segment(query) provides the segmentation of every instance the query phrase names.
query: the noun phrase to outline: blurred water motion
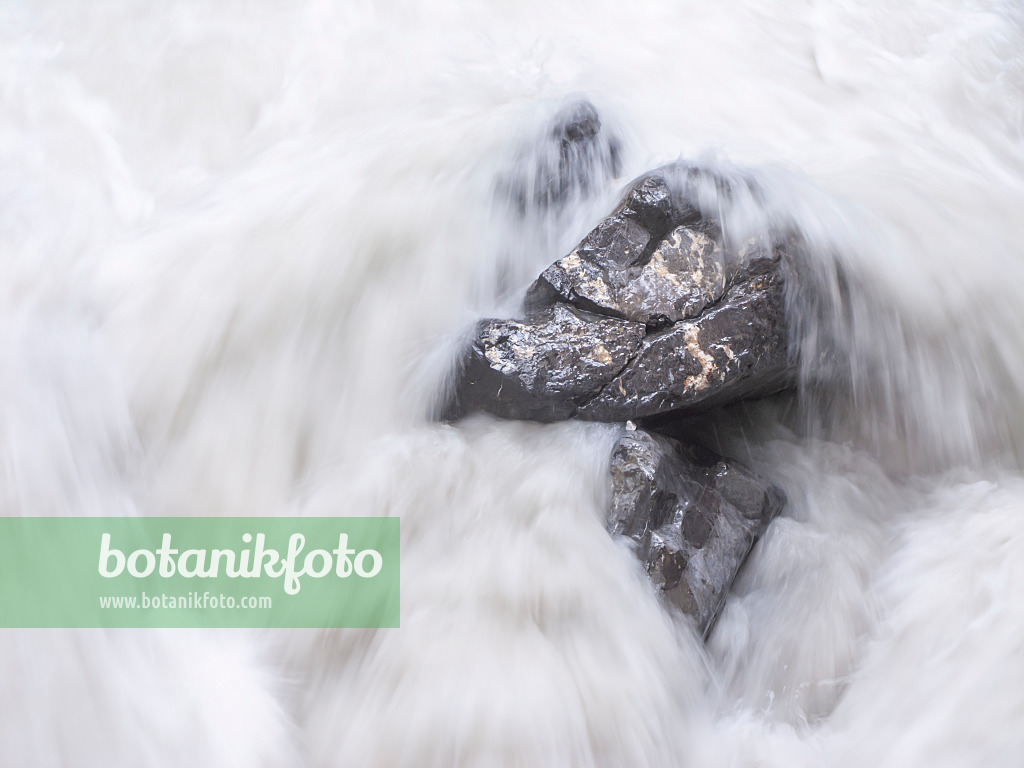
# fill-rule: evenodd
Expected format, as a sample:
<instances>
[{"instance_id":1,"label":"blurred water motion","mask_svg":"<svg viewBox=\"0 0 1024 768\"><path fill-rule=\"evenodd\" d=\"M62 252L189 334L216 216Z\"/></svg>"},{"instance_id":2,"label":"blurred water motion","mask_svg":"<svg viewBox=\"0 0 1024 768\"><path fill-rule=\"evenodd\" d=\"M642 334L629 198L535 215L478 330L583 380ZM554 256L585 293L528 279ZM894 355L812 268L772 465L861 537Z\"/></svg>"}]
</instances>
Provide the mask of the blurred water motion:
<instances>
[{"instance_id":1,"label":"blurred water motion","mask_svg":"<svg viewBox=\"0 0 1024 768\"><path fill-rule=\"evenodd\" d=\"M618 766L1017 765L1024 750L1024 487L1020 451L1024 426L1024 258L1024 9L998 0L672 3L549 2L171 3L10 1L0 9L0 513L7 515L390 515L402 517L402 629L328 632L6 631L0 635L0 766ZM480 315L503 316L542 268L567 252L611 207L628 179L679 156L754 172L766 194L761 214L796 225L810 244L799 330L807 368L796 402L765 402L729 416L718 438L784 487L790 503L755 551L706 647L662 608L631 553L604 533L608 459L616 429L597 424L532 425L475 417L454 428L426 419L464 328ZM583 95L616 137L593 183L540 209L495 191L525 168L557 166L546 125Z\"/></svg>"}]
</instances>

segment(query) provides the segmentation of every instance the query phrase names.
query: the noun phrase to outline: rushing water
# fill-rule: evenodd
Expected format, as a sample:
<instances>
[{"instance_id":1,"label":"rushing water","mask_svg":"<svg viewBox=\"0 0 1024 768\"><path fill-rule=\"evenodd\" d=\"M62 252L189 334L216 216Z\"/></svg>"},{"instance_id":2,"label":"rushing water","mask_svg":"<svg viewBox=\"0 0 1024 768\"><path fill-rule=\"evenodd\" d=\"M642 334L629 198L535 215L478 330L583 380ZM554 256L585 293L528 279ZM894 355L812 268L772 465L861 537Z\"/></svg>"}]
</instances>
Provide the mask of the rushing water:
<instances>
[{"instance_id":1,"label":"rushing water","mask_svg":"<svg viewBox=\"0 0 1024 768\"><path fill-rule=\"evenodd\" d=\"M176 2L7 0L0 16L0 514L395 515L402 517L402 629L322 632L82 631L0 633L0 766L49 766L909 766L1020 765L1024 757L1024 281L1024 7L994 0L633 2L579 1ZM707 647L663 609L632 555L604 533L608 457L616 426L511 424L479 416L453 428L426 419L465 326L484 313L508 312L532 277L596 223L631 176L679 156L757 172L769 218L798 226L811 246L803 277L813 299L799 311L807 374L797 403L762 403L722 418L720 442L786 488L790 505L754 552ZM543 126L568 99L589 97L620 144L622 171L560 209L521 214L499 192L504 180L544 159Z\"/></svg>"}]
</instances>

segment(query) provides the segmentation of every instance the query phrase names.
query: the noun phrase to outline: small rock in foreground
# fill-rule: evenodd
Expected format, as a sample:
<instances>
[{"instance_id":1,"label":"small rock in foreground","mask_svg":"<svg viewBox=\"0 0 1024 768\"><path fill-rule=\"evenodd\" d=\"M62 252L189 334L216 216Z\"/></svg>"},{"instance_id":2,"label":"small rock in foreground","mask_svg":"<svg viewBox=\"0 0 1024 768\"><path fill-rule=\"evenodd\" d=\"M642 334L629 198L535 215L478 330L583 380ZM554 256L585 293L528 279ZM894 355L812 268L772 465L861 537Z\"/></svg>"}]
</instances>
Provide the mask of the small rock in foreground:
<instances>
[{"instance_id":1,"label":"small rock in foreground","mask_svg":"<svg viewBox=\"0 0 1024 768\"><path fill-rule=\"evenodd\" d=\"M785 495L777 486L729 460L642 430L631 429L619 440L612 454L611 469L613 492L609 531L635 540L643 566L668 600L694 619L703 637L707 637L738 572L754 544L785 505Z\"/></svg>"}]
</instances>

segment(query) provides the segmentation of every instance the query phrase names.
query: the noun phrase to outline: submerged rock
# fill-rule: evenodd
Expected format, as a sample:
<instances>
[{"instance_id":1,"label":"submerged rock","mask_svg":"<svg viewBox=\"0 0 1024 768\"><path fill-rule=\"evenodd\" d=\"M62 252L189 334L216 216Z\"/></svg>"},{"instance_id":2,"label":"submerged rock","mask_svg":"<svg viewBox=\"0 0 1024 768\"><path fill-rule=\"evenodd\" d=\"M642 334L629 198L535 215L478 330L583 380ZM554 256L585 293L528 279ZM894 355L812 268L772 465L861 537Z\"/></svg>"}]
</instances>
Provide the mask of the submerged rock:
<instances>
[{"instance_id":1,"label":"submerged rock","mask_svg":"<svg viewBox=\"0 0 1024 768\"><path fill-rule=\"evenodd\" d=\"M792 384L796 368L789 351L785 310L783 245L767 234L735 248L728 246L717 221L702 218L692 189L695 170L685 171L681 188L671 186L680 169L674 173L656 172L633 182L617 209L582 240L575 250L546 269L526 293L524 319L483 321L463 358L459 376L445 415L449 420L479 409L504 417L551 421L569 418L603 421L625 421L676 411L704 409L743 398L770 395Z\"/></svg>"},{"instance_id":2,"label":"submerged rock","mask_svg":"<svg viewBox=\"0 0 1024 768\"><path fill-rule=\"evenodd\" d=\"M550 120L541 134L533 138L521 148L515 170L499 179L498 191L522 216L531 211L557 210L574 197L584 197L616 176L620 170L619 140L605 129L594 106L588 100L576 100L564 105Z\"/></svg>"},{"instance_id":3,"label":"submerged rock","mask_svg":"<svg viewBox=\"0 0 1024 768\"><path fill-rule=\"evenodd\" d=\"M726 459L642 430L628 430L616 445L611 458L612 506L608 525L610 532L633 539L644 567L665 598L694 619L702 636L707 637L739 570L757 540L786 503L784 493L768 481Z\"/></svg>"}]
</instances>

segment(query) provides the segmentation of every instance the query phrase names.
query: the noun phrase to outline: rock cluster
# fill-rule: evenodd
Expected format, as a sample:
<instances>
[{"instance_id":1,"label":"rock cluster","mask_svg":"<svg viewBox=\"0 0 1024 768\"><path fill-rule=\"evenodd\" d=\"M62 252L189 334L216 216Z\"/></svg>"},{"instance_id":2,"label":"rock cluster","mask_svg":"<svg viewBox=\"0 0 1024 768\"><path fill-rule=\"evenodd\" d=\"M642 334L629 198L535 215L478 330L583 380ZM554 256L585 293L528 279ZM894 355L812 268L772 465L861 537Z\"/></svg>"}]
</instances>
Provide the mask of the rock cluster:
<instances>
[{"instance_id":1,"label":"rock cluster","mask_svg":"<svg viewBox=\"0 0 1024 768\"><path fill-rule=\"evenodd\" d=\"M739 243L730 241L718 220L701 212L700 186L720 182L709 172L685 166L668 166L633 181L620 204L567 255L548 267L527 290L520 318L481 320L463 355L453 391L443 413L448 421L480 409L505 418L550 422L570 418L631 424L614 449L611 464L613 494L609 531L632 539L647 571L667 600L692 617L705 638L749 550L785 504L784 494L771 483L727 459L635 427L631 420L662 424L677 417L747 398L766 396L793 385L797 361L789 346L785 307L787 264L784 244L769 232ZM600 124L593 109L577 108L572 119L561 119L561 159L602 146L596 139ZM581 180L567 178L539 185L545 192L538 204L551 205ZM581 167L561 160L559 167Z\"/></svg>"}]
</instances>

